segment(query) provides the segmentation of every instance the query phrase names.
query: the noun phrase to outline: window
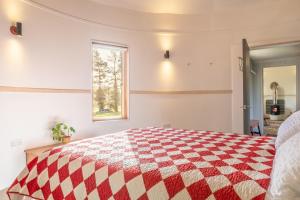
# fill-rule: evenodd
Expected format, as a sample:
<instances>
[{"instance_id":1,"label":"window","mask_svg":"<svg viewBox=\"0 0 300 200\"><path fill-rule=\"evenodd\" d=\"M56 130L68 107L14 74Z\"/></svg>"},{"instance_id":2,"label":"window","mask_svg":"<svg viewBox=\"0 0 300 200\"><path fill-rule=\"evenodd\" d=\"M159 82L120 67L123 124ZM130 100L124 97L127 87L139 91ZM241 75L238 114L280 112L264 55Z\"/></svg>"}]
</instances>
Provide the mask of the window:
<instances>
[{"instance_id":1,"label":"window","mask_svg":"<svg viewBox=\"0 0 300 200\"><path fill-rule=\"evenodd\" d=\"M127 119L128 115L127 110L128 110L127 95L127 76L128 54L128 49L129 48L115 45L96 43L92 43L93 63L93 120L123 119Z\"/></svg>"}]
</instances>

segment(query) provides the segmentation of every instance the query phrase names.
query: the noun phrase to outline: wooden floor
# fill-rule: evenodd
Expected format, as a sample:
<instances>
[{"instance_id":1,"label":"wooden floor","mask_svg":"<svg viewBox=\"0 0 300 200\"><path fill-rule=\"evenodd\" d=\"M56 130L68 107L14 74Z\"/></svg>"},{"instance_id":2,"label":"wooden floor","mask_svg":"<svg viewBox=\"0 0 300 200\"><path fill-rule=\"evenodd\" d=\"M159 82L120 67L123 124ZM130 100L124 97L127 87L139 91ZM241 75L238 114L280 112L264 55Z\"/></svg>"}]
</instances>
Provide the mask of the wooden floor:
<instances>
[{"instance_id":1,"label":"wooden floor","mask_svg":"<svg viewBox=\"0 0 300 200\"><path fill-rule=\"evenodd\" d=\"M264 128L264 134L268 136L272 136L275 137L277 136L277 132L279 128L279 127L283 121L279 120L270 120L268 126L267 124Z\"/></svg>"}]
</instances>

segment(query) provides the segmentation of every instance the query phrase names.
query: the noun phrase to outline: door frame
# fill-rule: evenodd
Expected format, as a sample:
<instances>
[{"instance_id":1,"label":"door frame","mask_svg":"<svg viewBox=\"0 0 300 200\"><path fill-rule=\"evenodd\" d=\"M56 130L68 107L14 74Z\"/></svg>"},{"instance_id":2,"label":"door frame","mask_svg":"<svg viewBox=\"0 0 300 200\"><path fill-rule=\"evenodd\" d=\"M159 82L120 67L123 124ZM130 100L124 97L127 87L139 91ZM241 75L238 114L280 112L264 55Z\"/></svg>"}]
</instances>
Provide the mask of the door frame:
<instances>
[{"instance_id":1,"label":"door frame","mask_svg":"<svg viewBox=\"0 0 300 200\"><path fill-rule=\"evenodd\" d=\"M271 41L266 40L258 41L250 41L250 42L247 40L250 50L260 49L265 48L272 46L277 46L295 44L300 44L300 36L291 38L293 37L283 39L279 39ZM296 64L291 62L289 64L289 62L285 60L284 63L285 61L284 65L296 65L297 75L296 83L297 83L296 89L299 94L297 94L297 101L296 99L297 105L297 110L300 110L300 92L298 92L300 88L300 61L297 63ZM294 57L289 57L292 58ZM285 59L280 59L283 60ZM295 61L297 60L296 58ZM260 69L260 66L259 67Z\"/></svg>"},{"instance_id":2,"label":"door frame","mask_svg":"<svg viewBox=\"0 0 300 200\"><path fill-rule=\"evenodd\" d=\"M263 49L266 48L276 46L286 45L293 44L300 44L300 37L297 38L283 39L281 39L272 41L268 40L258 41L248 41L248 44L251 50Z\"/></svg>"},{"instance_id":3,"label":"door frame","mask_svg":"<svg viewBox=\"0 0 300 200\"><path fill-rule=\"evenodd\" d=\"M264 127L264 103L265 103L263 99L264 93L264 83L263 72L264 68L275 67L295 66L296 66L296 110L300 110L300 91L299 93L300 85L300 56L296 57L291 57L275 59L270 60L261 62L257 62L258 71L257 75L259 79L259 86L258 84L259 90L259 96L260 109L259 111L261 125L259 126ZM263 130L262 128L262 132L263 134Z\"/></svg>"}]
</instances>

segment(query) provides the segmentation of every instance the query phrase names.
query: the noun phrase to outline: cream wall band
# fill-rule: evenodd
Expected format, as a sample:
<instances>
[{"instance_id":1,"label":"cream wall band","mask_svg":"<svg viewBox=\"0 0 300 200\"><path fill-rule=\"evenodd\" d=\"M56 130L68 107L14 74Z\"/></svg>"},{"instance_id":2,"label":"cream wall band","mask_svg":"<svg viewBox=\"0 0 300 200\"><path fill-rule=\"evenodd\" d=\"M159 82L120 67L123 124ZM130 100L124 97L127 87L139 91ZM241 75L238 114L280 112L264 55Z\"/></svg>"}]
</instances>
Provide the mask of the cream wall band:
<instances>
[{"instance_id":1,"label":"cream wall band","mask_svg":"<svg viewBox=\"0 0 300 200\"><path fill-rule=\"evenodd\" d=\"M0 92L6 92L23 93L91 93L90 90L86 89L75 89L51 88L40 88L26 87L22 87L4 86L0 86Z\"/></svg>"},{"instance_id":2,"label":"cream wall band","mask_svg":"<svg viewBox=\"0 0 300 200\"><path fill-rule=\"evenodd\" d=\"M0 92L4 92L25 93L83 93L90 94L92 90L86 89L74 89L54 88L44 88L24 87L3 86L0 86ZM149 90L132 90L131 89L130 94L152 95L176 95L193 94L197 95L198 94L232 94L232 90L194 90L174 91L169 91Z\"/></svg>"},{"instance_id":3,"label":"cream wall band","mask_svg":"<svg viewBox=\"0 0 300 200\"><path fill-rule=\"evenodd\" d=\"M150 94L157 95L179 95L192 94L196 95L203 94L232 94L232 90L193 90L175 91L152 91L148 90L144 91L140 90L132 90L131 89L130 94L147 94L152 95Z\"/></svg>"}]
</instances>

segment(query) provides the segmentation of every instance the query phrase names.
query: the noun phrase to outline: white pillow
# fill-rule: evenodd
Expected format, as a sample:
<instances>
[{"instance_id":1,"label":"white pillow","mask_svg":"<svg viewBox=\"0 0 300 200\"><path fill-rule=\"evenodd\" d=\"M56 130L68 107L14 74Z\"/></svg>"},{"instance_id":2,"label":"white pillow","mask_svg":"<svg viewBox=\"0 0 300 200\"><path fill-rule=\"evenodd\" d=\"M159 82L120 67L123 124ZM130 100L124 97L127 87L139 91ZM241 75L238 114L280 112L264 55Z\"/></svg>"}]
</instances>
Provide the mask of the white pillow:
<instances>
[{"instance_id":1,"label":"white pillow","mask_svg":"<svg viewBox=\"0 0 300 200\"><path fill-rule=\"evenodd\" d=\"M297 133L300 132L300 111L297 111L287 118L281 125L278 130L276 139L275 144L276 149L277 149L286 141L291 137Z\"/></svg>"},{"instance_id":2,"label":"white pillow","mask_svg":"<svg viewBox=\"0 0 300 200\"><path fill-rule=\"evenodd\" d=\"M289 139L283 144L280 147L276 152L275 158L273 163L273 167L271 177L271 181L267 196L267 199L278 200L295 200L300 199L300 132L299 132Z\"/></svg>"}]
</instances>

